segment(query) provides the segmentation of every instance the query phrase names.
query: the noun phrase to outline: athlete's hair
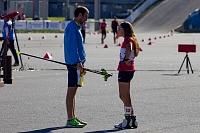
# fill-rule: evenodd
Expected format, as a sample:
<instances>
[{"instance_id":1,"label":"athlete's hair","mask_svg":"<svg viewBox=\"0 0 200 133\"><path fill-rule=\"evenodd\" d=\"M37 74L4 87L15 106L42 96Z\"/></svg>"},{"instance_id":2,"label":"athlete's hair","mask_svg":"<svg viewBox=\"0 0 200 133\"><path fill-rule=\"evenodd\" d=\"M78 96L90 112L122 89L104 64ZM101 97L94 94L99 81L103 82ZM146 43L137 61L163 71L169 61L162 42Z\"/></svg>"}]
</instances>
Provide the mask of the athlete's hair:
<instances>
[{"instance_id":1,"label":"athlete's hair","mask_svg":"<svg viewBox=\"0 0 200 133\"><path fill-rule=\"evenodd\" d=\"M83 16L86 12L89 13L89 11L86 7L82 6L78 6L75 10L74 13L74 17L78 17L78 16L80 12Z\"/></svg>"},{"instance_id":2,"label":"athlete's hair","mask_svg":"<svg viewBox=\"0 0 200 133\"><path fill-rule=\"evenodd\" d=\"M139 53L140 48L135 34L133 28L133 26L131 25L132 24L126 21L124 23L123 21L120 25L124 30L124 37L128 37L132 38L133 42L134 40L135 53L135 57L137 57Z\"/></svg>"}]
</instances>

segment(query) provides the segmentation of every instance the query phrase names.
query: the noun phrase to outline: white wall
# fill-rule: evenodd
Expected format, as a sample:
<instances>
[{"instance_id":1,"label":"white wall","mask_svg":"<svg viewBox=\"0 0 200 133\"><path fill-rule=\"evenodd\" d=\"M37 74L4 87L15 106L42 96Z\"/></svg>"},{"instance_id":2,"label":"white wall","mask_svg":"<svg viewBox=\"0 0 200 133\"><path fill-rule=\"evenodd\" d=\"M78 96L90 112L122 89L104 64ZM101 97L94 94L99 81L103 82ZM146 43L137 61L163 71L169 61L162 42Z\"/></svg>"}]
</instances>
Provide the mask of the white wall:
<instances>
[{"instance_id":1,"label":"white wall","mask_svg":"<svg viewBox=\"0 0 200 133\"><path fill-rule=\"evenodd\" d=\"M125 21L127 21L131 23L134 22L137 17L152 5L159 0L146 0L143 4L138 7L130 16L125 19Z\"/></svg>"}]
</instances>

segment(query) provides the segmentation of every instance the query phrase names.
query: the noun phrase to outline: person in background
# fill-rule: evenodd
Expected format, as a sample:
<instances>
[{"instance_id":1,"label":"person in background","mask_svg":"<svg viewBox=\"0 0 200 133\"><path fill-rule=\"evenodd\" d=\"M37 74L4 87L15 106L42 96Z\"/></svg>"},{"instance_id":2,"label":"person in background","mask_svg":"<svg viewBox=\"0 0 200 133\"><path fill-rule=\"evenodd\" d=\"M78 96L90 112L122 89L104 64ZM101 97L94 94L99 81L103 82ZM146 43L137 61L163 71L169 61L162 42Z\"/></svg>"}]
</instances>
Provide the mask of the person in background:
<instances>
[{"instance_id":1,"label":"person in background","mask_svg":"<svg viewBox=\"0 0 200 133\"><path fill-rule=\"evenodd\" d=\"M132 26L130 23L125 21L126 22L121 23L118 28L118 35L124 38L120 51L120 60L118 66L118 78L119 92L119 96L121 100L123 103L124 110L124 114L125 118L122 123L118 124L117 124L113 127L121 129L137 128L138 126L138 124L136 120L136 115L135 117L134 112L131 100L130 89L130 83L134 75L135 71L134 65L134 61L135 57L137 57L139 53L139 45Z\"/></svg>"},{"instance_id":2,"label":"person in background","mask_svg":"<svg viewBox=\"0 0 200 133\"><path fill-rule=\"evenodd\" d=\"M2 19L4 19L4 24L2 30L2 36L8 38L8 42L7 43L8 47L7 47L8 49L6 50L4 48L4 42L3 44L0 52L0 56L2 57L5 51L7 52L8 50L9 49L10 49L13 55L15 62L13 65L14 66L19 66L19 61L18 57L14 44L15 39L15 35L14 30L12 26L12 22L11 22L10 18L7 18L6 15L5 16L1 16Z\"/></svg>"},{"instance_id":3,"label":"person in background","mask_svg":"<svg viewBox=\"0 0 200 133\"><path fill-rule=\"evenodd\" d=\"M22 20L26 20L26 16L25 13L22 13Z\"/></svg>"},{"instance_id":4,"label":"person in background","mask_svg":"<svg viewBox=\"0 0 200 133\"><path fill-rule=\"evenodd\" d=\"M83 23L81 27L81 31L83 38L83 43L85 43L86 31L86 23Z\"/></svg>"},{"instance_id":5,"label":"person in background","mask_svg":"<svg viewBox=\"0 0 200 133\"><path fill-rule=\"evenodd\" d=\"M101 43L103 44L106 37L106 30L107 24L105 19L102 20L104 21L100 23L100 28L102 36L101 39Z\"/></svg>"},{"instance_id":6,"label":"person in background","mask_svg":"<svg viewBox=\"0 0 200 133\"><path fill-rule=\"evenodd\" d=\"M19 12L17 19L17 20L21 20L21 16Z\"/></svg>"},{"instance_id":7,"label":"person in background","mask_svg":"<svg viewBox=\"0 0 200 133\"><path fill-rule=\"evenodd\" d=\"M4 14L3 16L3 11L1 11L0 16L1 19L3 19L3 18Z\"/></svg>"},{"instance_id":8,"label":"person in background","mask_svg":"<svg viewBox=\"0 0 200 133\"><path fill-rule=\"evenodd\" d=\"M66 104L68 120L67 119L66 127L81 128L87 125L87 123L77 118L75 114L75 100L77 89L80 85L78 82L78 76L80 73L84 73L84 66L83 66L86 60L86 57L84 47L83 38L81 34L81 25L86 22L88 17L89 11L86 7L82 6L79 6L75 9L74 14L74 19L69 22L65 29L64 36L64 53L65 61L68 71L68 88L66 98Z\"/></svg>"},{"instance_id":9,"label":"person in background","mask_svg":"<svg viewBox=\"0 0 200 133\"><path fill-rule=\"evenodd\" d=\"M117 17L115 15L113 22L112 20L111 26L113 34L114 44L116 44L117 28L119 25L118 20L117 22Z\"/></svg>"}]
</instances>

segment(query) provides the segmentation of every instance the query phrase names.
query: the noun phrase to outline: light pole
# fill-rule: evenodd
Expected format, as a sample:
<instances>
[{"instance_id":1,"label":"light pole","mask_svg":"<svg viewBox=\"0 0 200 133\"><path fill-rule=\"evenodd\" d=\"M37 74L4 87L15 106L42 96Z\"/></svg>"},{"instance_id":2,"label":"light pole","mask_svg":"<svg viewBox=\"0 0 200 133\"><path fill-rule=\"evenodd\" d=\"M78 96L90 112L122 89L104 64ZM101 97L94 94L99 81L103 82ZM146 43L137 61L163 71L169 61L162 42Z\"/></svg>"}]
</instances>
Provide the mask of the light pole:
<instances>
[{"instance_id":1,"label":"light pole","mask_svg":"<svg viewBox=\"0 0 200 133\"><path fill-rule=\"evenodd\" d=\"M6 9L7 14L9 14L10 2L10 0L7 0L7 4L6 2L7 6L7 11Z\"/></svg>"},{"instance_id":2,"label":"light pole","mask_svg":"<svg viewBox=\"0 0 200 133\"><path fill-rule=\"evenodd\" d=\"M66 13L65 19L66 21L69 20L69 0L66 0L66 5L65 3L66 9L65 11Z\"/></svg>"},{"instance_id":3,"label":"light pole","mask_svg":"<svg viewBox=\"0 0 200 133\"><path fill-rule=\"evenodd\" d=\"M40 19L40 0L34 0L33 3L34 1L33 6L33 19Z\"/></svg>"},{"instance_id":4,"label":"light pole","mask_svg":"<svg viewBox=\"0 0 200 133\"><path fill-rule=\"evenodd\" d=\"M43 15L42 13L43 20L48 20L48 0L43 0L43 5L42 3L43 7L42 9L43 11Z\"/></svg>"},{"instance_id":5,"label":"light pole","mask_svg":"<svg viewBox=\"0 0 200 133\"><path fill-rule=\"evenodd\" d=\"M94 2L94 8L95 12L94 14L95 22L95 26L94 24L95 28L94 26L95 31L99 30L99 26L100 14L100 0L94 0L95 4Z\"/></svg>"},{"instance_id":6,"label":"light pole","mask_svg":"<svg viewBox=\"0 0 200 133\"><path fill-rule=\"evenodd\" d=\"M15 9L17 12L17 0L15 0Z\"/></svg>"}]
</instances>

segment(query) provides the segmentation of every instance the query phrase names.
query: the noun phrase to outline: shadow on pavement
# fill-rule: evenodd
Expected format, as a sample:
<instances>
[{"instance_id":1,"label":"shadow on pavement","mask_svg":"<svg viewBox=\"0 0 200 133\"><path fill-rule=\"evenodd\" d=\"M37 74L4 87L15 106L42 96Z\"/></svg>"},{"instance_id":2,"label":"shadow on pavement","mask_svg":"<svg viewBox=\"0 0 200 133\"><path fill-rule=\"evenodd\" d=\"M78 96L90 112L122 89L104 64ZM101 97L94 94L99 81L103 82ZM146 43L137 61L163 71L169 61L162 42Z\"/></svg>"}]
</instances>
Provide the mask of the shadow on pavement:
<instances>
[{"instance_id":1,"label":"shadow on pavement","mask_svg":"<svg viewBox=\"0 0 200 133\"><path fill-rule=\"evenodd\" d=\"M54 127L41 129L31 131L21 132L17 132L20 133L49 133L54 130L57 130L66 128L68 127L62 126L58 127Z\"/></svg>"},{"instance_id":2,"label":"shadow on pavement","mask_svg":"<svg viewBox=\"0 0 200 133\"><path fill-rule=\"evenodd\" d=\"M163 74L161 75L168 76L180 76L182 74Z\"/></svg>"},{"instance_id":3,"label":"shadow on pavement","mask_svg":"<svg viewBox=\"0 0 200 133\"><path fill-rule=\"evenodd\" d=\"M111 129L109 130L101 130L88 132L83 132L86 133L104 133L115 132L120 131L125 129Z\"/></svg>"},{"instance_id":4,"label":"shadow on pavement","mask_svg":"<svg viewBox=\"0 0 200 133\"><path fill-rule=\"evenodd\" d=\"M66 128L69 128L65 126L61 126L59 127L54 127L41 129L29 131L23 132L17 132L20 133L50 133L51 131L58 130ZM102 130L87 132L83 132L86 133L104 133L115 132L120 131L125 129L111 129L109 130Z\"/></svg>"}]
</instances>

